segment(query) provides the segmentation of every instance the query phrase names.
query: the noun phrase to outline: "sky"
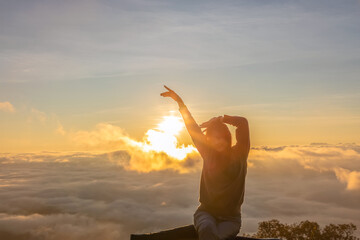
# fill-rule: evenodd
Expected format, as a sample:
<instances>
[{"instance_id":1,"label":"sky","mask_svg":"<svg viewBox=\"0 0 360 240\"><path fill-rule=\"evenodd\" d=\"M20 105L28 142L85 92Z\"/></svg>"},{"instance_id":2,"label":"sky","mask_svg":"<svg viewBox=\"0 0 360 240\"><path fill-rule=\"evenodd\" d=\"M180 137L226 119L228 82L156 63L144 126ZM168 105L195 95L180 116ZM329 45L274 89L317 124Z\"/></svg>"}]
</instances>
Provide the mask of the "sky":
<instances>
[{"instance_id":1,"label":"sky","mask_svg":"<svg viewBox=\"0 0 360 240\"><path fill-rule=\"evenodd\" d=\"M354 222L359 228L360 160L360 1L351 0L285 1L277 0L241 1L94 1L9 1L0 1L0 189L0 234L16 238L43 237L78 239L97 239L98 234L107 234L106 239L125 237L131 232L146 232L189 223L197 203L201 160L184 126L176 102L160 96L165 84L179 94L198 123L223 114L246 117L249 121L251 146L244 211L244 232L255 232L258 222L274 216L288 223L303 220L317 220L320 224ZM233 134L236 128L228 126Z\"/></svg>"},{"instance_id":2,"label":"sky","mask_svg":"<svg viewBox=\"0 0 360 240\"><path fill-rule=\"evenodd\" d=\"M75 150L67 135L56 134L58 126L66 132L73 132L93 129L98 122L106 122L119 126L138 139L170 111L177 111L177 105L159 95L164 89L164 84L178 92L199 122L224 114L245 116L250 120L252 145L306 144L313 142L337 143L342 142L359 142L359 65L360 3L355 1L228 1L221 3L214 1L107 1L1 1L0 70L1 142L0 151L13 152L51 150ZM13 111L9 111L8 104L12 106Z\"/></svg>"}]
</instances>

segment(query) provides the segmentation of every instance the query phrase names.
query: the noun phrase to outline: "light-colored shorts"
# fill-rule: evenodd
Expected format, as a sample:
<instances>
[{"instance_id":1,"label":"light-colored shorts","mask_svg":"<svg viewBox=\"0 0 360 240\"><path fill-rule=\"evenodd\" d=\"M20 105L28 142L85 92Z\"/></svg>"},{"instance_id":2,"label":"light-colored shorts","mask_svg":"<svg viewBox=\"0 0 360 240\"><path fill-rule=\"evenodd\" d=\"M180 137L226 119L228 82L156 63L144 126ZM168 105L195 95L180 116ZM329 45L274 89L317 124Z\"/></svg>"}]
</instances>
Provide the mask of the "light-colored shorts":
<instances>
[{"instance_id":1,"label":"light-colored shorts","mask_svg":"<svg viewBox=\"0 0 360 240\"><path fill-rule=\"evenodd\" d=\"M215 217L209 213L205 211L197 209L193 215L194 219L194 226L198 234L200 240L222 240L235 238L240 231L241 225L241 217Z\"/></svg>"}]
</instances>

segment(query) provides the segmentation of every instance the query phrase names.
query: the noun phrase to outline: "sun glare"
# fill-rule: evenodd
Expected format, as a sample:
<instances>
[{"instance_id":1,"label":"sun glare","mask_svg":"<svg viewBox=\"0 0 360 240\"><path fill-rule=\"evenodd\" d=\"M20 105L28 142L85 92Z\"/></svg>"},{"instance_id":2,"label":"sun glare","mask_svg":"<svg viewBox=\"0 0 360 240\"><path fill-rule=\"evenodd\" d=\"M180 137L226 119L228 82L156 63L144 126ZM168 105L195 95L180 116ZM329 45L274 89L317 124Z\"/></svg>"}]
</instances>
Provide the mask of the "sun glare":
<instances>
[{"instance_id":1,"label":"sun glare","mask_svg":"<svg viewBox=\"0 0 360 240\"><path fill-rule=\"evenodd\" d=\"M184 129L184 124L181 122L179 117L173 116L164 116L163 121L159 123L155 129L149 129L146 133L144 139L145 140L142 146L142 149L147 152L152 151L163 152L172 157L179 160L183 160L187 155L187 154L197 150L191 145L186 146L182 145L183 146L178 146L178 140L176 136Z\"/></svg>"},{"instance_id":2,"label":"sun glare","mask_svg":"<svg viewBox=\"0 0 360 240\"><path fill-rule=\"evenodd\" d=\"M158 125L157 129L160 131L170 134L177 135L183 128L183 124L178 117L172 116L164 116L164 120L160 123Z\"/></svg>"}]
</instances>

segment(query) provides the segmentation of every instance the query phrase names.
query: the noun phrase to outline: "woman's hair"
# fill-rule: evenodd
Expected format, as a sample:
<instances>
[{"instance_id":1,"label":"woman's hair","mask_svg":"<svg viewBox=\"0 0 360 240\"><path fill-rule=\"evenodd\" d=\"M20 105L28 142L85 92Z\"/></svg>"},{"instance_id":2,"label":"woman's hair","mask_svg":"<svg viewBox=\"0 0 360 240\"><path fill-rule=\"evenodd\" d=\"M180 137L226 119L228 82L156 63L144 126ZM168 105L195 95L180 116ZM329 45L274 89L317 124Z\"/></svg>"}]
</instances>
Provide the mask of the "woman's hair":
<instances>
[{"instance_id":1,"label":"woman's hair","mask_svg":"<svg viewBox=\"0 0 360 240\"><path fill-rule=\"evenodd\" d=\"M226 124L219 121L217 122L211 123L206 129L206 135L207 137L211 136L215 132L219 133L222 137L226 139L229 144L230 148L232 144L232 140L230 131L227 125Z\"/></svg>"}]
</instances>

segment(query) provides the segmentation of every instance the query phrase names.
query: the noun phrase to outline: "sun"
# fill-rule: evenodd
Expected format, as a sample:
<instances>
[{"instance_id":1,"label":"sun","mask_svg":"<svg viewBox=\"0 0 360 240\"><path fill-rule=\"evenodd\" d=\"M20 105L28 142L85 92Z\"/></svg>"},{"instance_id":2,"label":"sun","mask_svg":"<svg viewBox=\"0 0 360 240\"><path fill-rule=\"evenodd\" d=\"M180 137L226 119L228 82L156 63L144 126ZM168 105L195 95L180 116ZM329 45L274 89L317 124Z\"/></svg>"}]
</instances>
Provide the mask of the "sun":
<instances>
[{"instance_id":1,"label":"sun","mask_svg":"<svg viewBox=\"0 0 360 240\"><path fill-rule=\"evenodd\" d=\"M175 116L170 116L163 116L163 120L159 123L158 123L156 128L150 129L145 133L144 142L142 149L147 152L151 151L162 152L166 153L169 156L174 158L178 160L182 160L186 158L187 154L197 150L192 145L184 146L178 146L178 140L176 136L178 136L180 132L184 129L184 125L180 118Z\"/></svg>"},{"instance_id":2,"label":"sun","mask_svg":"<svg viewBox=\"0 0 360 240\"><path fill-rule=\"evenodd\" d=\"M178 135L178 134L183 128L184 127L183 124L178 117L174 116L163 116L164 120L157 125L158 127L156 128L160 131L165 132L169 134Z\"/></svg>"}]
</instances>

